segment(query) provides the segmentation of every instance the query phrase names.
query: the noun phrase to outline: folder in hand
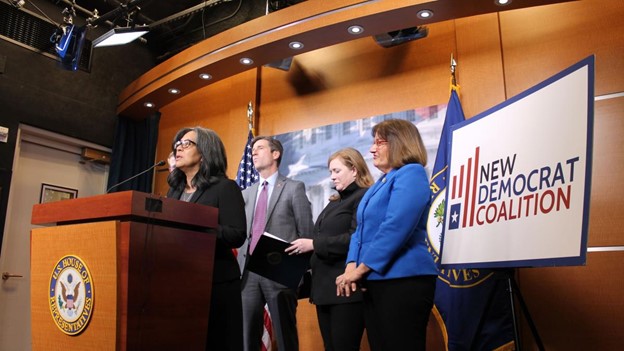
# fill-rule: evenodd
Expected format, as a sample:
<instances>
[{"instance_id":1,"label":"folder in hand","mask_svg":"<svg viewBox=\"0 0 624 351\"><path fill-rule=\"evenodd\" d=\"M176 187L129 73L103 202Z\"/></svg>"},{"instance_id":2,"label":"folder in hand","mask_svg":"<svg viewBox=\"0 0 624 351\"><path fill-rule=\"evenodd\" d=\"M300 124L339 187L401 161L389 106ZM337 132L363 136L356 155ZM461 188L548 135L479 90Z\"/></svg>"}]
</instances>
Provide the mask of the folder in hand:
<instances>
[{"instance_id":1,"label":"folder in hand","mask_svg":"<svg viewBox=\"0 0 624 351\"><path fill-rule=\"evenodd\" d=\"M300 254L289 255L284 250L292 244L269 233L265 232L260 238L251 256L247 269L266 278L286 286L296 291L303 275L309 267L309 263L311 256L311 252Z\"/></svg>"}]
</instances>

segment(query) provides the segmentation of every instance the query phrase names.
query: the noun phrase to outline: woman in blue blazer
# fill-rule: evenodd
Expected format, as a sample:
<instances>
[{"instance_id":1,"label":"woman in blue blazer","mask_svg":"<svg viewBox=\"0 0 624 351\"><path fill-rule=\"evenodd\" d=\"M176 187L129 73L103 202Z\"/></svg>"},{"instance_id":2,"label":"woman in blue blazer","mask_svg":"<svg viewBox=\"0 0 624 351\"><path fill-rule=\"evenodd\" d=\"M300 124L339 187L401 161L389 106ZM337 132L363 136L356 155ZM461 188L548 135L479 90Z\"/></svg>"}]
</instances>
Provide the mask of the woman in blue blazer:
<instances>
[{"instance_id":1,"label":"woman in blue blazer","mask_svg":"<svg viewBox=\"0 0 624 351\"><path fill-rule=\"evenodd\" d=\"M403 120L386 120L374 126L372 130L374 141L370 149L373 156L373 163L384 175L364 194L357 211L357 227L351 239L345 272L336 278L337 295L349 296L359 289L363 291L367 334L371 350L425 350L426 329L433 302L438 271L425 242L427 218L431 197L428 178L425 169L427 153L417 128L410 122Z\"/></svg>"}]
</instances>

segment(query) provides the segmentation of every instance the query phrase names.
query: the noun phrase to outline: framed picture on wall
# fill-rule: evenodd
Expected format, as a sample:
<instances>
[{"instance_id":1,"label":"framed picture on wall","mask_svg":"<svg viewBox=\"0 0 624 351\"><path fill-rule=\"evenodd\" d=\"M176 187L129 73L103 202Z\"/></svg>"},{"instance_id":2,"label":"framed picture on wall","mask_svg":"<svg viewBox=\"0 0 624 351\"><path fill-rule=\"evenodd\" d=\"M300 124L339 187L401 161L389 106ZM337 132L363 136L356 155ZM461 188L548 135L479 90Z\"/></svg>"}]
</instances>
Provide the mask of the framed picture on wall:
<instances>
[{"instance_id":1,"label":"framed picture on wall","mask_svg":"<svg viewBox=\"0 0 624 351\"><path fill-rule=\"evenodd\" d=\"M40 203L47 203L62 200L67 200L77 198L78 192L79 190L65 187L42 183L40 197Z\"/></svg>"}]
</instances>

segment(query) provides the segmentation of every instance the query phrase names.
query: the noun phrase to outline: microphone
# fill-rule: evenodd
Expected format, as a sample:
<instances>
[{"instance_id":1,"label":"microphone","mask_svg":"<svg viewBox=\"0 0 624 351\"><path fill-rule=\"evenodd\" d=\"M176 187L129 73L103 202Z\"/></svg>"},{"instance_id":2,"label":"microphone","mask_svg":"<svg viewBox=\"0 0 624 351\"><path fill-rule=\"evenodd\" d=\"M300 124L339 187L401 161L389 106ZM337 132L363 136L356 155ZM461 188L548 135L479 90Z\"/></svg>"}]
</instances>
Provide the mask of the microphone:
<instances>
[{"instance_id":1,"label":"microphone","mask_svg":"<svg viewBox=\"0 0 624 351\"><path fill-rule=\"evenodd\" d=\"M113 189L125 183L142 175L150 171L156 167L162 166L166 163L164 160L160 160L160 161L153 165L147 169L137 174L114 185L107 189L106 193L108 193Z\"/></svg>"}]
</instances>

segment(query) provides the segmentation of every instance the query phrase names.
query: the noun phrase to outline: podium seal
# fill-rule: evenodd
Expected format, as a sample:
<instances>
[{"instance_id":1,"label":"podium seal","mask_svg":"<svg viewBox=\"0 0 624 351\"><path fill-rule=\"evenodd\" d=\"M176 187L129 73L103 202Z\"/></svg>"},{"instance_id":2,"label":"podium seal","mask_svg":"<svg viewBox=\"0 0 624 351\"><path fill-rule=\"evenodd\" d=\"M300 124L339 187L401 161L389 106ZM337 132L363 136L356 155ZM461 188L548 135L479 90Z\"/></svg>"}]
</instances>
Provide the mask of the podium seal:
<instances>
[{"instance_id":1,"label":"podium seal","mask_svg":"<svg viewBox=\"0 0 624 351\"><path fill-rule=\"evenodd\" d=\"M93 311L93 304L94 300L92 279L87 266L82 259L73 255L68 255L61 258L53 269L50 280L49 291L49 306L52 317L57 327L64 333L68 335L77 335L83 331L87 326Z\"/></svg>"}]
</instances>

